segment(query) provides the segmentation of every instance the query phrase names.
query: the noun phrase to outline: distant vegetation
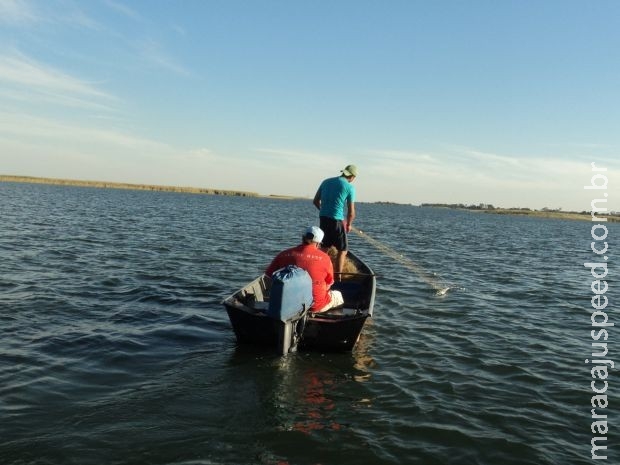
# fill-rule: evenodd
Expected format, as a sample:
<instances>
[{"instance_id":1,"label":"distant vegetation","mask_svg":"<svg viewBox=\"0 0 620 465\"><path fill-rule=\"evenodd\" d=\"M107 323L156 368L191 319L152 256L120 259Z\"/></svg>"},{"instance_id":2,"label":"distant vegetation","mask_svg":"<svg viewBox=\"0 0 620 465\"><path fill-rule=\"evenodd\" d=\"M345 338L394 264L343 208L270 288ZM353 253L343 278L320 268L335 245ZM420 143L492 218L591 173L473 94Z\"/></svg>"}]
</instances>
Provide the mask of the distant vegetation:
<instances>
[{"instance_id":1,"label":"distant vegetation","mask_svg":"<svg viewBox=\"0 0 620 465\"><path fill-rule=\"evenodd\" d=\"M227 190L205 188L166 186L108 182L98 181L86 181L63 179L47 178L23 176L16 176L0 175L0 182L10 182L31 183L86 187L138 190L142 190L204 194L250 197L259 197L259 193L251 192Z\"/></svg>"},{"instance_id":2,"label":"distant vegetation","mask_svg":"<svg viewBox=\"0 0 620 465\"><path fill-rule=\"evenodd\" d=\"M491 204L479 204L475 205L432 203L422 203L420 207L434 207L478 211L486 213L498 214L521 215L549 218L584 220L592 220L591 212L587 211L576 212L564 211L560 208L551 208L547 207L537 210L525 207L520 207L500 208L496 207ZM605 216L609 222L620 222L620 215L614 213L604 214L600 212L596 216Z\"/></svg>"},{"instance_id":3,"label":"distant vegetation","mask_svg":"<svg viewBox=\"0 0 620 465\"><path fill-rule=\"evenodd\" d=\"M468 205L460 203L456 204L432 203L423 203L419 206L423 207L427 207L448 208L457 209L480 210L494 210L497 208L490 204L485 204L481 203L476 205L472 204ZM523 209L519 208L519 210L531 210L529 209Z\"/></svg>"}]
</instances>

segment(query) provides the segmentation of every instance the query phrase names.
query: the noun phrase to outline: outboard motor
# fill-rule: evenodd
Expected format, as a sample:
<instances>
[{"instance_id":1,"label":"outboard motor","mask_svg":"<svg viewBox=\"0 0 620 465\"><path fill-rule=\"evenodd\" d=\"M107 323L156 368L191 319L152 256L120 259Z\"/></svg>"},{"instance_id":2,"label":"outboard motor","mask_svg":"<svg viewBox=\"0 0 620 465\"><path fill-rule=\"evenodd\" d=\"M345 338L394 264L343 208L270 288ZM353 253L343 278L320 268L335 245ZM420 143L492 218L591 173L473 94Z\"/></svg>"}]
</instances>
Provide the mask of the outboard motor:
<instances>
[{"instance_id":1,"label":"outboard motor","mask_svg":"<svg viewBox=\"0 0 620 465\"><path fill-rule=\"evenodd\" d=\"M312 289L312 280L309 274L303 269L294 265L289 265L274 272L272 276L272 284L270 292L269 305L266 314L277 321L278 329L278 350L281 355L296 351L298 343L302 335L308 311L313 302Z\"/></svg>"}]
</instances>

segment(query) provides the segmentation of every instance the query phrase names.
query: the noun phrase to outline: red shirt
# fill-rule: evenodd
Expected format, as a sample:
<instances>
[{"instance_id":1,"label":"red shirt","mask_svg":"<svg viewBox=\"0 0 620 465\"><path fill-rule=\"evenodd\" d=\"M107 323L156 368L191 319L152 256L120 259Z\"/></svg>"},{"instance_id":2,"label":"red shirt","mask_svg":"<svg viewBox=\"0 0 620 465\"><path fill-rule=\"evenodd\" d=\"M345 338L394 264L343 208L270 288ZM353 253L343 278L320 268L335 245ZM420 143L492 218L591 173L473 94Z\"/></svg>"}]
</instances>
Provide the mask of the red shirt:
<instances>
[{"instance_id":1,"label":"red shirt","mask_svg":"<svg viewBox=\"0 0 620 465\"><path fill-rule=\"evenodd\" d=\"M266 269L265 274L270 277L277 270L288 265L296 265L308 272L313 282L313 303L310 310L317 310L322 308L329 303L331 298L328 293L330 286L334 283L333 266L329 255L318 248L313 244L302 244L300 245L280 252Z\"/></svg>"}]
</instances>

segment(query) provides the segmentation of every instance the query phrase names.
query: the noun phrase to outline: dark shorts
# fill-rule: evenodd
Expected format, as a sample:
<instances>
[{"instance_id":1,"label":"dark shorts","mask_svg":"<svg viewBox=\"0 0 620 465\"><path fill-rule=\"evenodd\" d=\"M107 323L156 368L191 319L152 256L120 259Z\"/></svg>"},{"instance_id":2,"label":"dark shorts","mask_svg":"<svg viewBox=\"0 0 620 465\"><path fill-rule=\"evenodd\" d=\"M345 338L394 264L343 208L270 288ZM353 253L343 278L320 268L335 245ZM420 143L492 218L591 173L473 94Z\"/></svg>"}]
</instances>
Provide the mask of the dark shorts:
<instances>
[{"instance_id":1,"label":"dark shorts","mask_svg":"<svg viewBox=\"0 0 620 465\"><path fill-rule=\"evenodd\" d=\"M322 243L323 247L327 248L333 246L339 251L344 251L348 250L347 235L344 226L343 221L324 216L320 216L320 227L324 233L324 237Z\"/></svg>"}]
</instances>

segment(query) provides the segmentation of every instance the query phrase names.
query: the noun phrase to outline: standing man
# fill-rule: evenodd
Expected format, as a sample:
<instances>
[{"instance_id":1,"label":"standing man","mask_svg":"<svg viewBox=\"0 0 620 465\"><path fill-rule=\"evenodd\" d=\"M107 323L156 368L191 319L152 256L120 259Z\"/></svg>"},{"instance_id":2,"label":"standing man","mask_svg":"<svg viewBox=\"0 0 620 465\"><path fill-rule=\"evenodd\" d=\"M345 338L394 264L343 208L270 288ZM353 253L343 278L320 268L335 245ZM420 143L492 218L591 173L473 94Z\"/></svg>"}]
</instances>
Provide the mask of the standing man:
<instances>
[{"instance_id":1,"label":"standing man","mask_svg":"<svg viewBox=\"0 0 620 465\"><path fill-rule=\"evenodd\" d=\"M334 245L338 252L335 272L338 277L343 270L348 249L347 234L350 230L355 216L355 189L352 183L356 177L358 171L356 165L347 165L341 172L341 176L326 179L320 184L313 201L314 205L319 209L320 221L320 227L325 234L322 244L325 250ZM344 213L345 205L347 209L346 222Z\"/></svg>"}]
</instances>

